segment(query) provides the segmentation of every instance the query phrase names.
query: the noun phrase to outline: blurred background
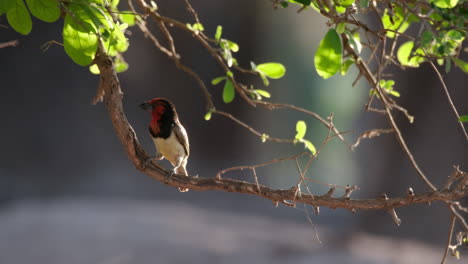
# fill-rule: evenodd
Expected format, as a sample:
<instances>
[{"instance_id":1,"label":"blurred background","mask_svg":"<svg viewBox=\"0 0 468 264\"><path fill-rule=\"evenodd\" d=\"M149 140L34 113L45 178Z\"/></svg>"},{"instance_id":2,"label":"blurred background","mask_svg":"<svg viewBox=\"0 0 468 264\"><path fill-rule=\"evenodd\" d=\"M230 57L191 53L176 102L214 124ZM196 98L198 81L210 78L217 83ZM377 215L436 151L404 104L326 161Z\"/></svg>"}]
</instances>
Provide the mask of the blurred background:
<instances>
[{"instance_id":1,"label":"blurred background","mask_svg":"<svg viewBox=\"0 0 468 264\"><path fill-rule=\"evenodd\" d=\"M98 84L98 77L70 61L61 46L54 45L44 52L39 47L51 40L61 41L62 21L49 25L35 19L31 35L20 36L7 26L5 16L0 16L0 42L18 39L19 47L0 49L0 121L0 264L25 263L187 263L438 263L443 255L449 224L448 209L441 204L411 206L398 210L403 225L396 227L388 213L380 211L352 213L346 210L321 208L319 216L312 215L313 208L276 206L260 197L214 191L179 193L176 188L165 186L138 172L128 160L117 138L103 105L90 105ZM346 77L336 76L325 81L318 77L313 66L314 53L327 29L326 21L312 11L297 13L296 8L273 10L270 1L192 1L208 35L213 35L217 25L223 25L223 37L238 43L241 47L235 58L247 69L250 63L281 62L288 68L285 77L274 81L266 88L272 95L271 101L288 103L309 109L325 117L333 111L335 125L342 131L351 131L344 137L352 143L362 131L374 128L389 128L386 119L378 114L364 112L369 88L363 80L351 87L357 72L354 68ZM189 132L191 147L188 172L201 177L214 177L218 171L232 166L256 164L302 151L302 147L264 143L241 127L223 117L215 116L209 121L204 120L205 108L203 95L193 80L179 70L134 27L130 29L130 48L124 55L130 66L128 71L119 75L124 95L124 106L129 120L147 151L153 153L155 149L147 132L148 114L137 107L142 101L157 97L165 97L176 103L181 121ZM468 168L468 147L435 74L426 64L419 69L395 71L396 88L402 95L397 101L416 117L413 125L398 113L396 117L409 146L423 170L434 184L441 185L457 164L465 172ZM353 152L335 138L323 148L306 176L326 183L342 185L358 185L360 190L352 194L356 198L373 198L384 192L391 197L404 195L409 186L417 192L427 191L394 138L392 134L365 141ZM319 147L327 131L319 122L299 113L282 110L253 109L237 97L229 106L221 101L222 89L222 85L209 87L218 108L230 112L258 130L276 137L294 137L297 120L305 120L308 125L307 138ZM175 40L183 61L197 72L208 85L213 78L223 74L206 51L183 32L174 29ZM288 161L257 170L260 183L277 188L291 188L298 180L295 162ZM468 114L467 76L456 68L444 76L460 114ZM193 22L181 1L158 1L160 12L185 22ZM224 176L249 181L254 180L248 171L231 172ZM308 184L314 194L323 194L329 189L321 184ZM263 87L258 79L253 84ZM162 165L171 168L165 160Z\"/></svg>"}]
</instances>

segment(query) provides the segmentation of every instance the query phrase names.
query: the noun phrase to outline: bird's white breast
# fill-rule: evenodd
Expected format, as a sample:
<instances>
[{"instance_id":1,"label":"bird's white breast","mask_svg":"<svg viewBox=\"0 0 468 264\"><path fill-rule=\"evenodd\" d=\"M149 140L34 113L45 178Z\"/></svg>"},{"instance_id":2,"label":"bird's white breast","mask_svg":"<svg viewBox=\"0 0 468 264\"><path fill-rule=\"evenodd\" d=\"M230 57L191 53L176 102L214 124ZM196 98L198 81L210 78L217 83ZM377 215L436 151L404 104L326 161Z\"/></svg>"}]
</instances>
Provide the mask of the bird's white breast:
<instances>
[{"instance_id":1,"label":"bird's white breast","mask_svg":"<svg viewBox=\"0 0 468 264\"><path fill-rule=\"evenodd\" d=\"M158 152L166 159L171 162L171 163L174 167L180 157L185 158L186 158L186 155L185 150L183 146L178 140L173 131L170 136L166 139L160 138L153 138L153 140Z\"/></svg>"}]
</instances>

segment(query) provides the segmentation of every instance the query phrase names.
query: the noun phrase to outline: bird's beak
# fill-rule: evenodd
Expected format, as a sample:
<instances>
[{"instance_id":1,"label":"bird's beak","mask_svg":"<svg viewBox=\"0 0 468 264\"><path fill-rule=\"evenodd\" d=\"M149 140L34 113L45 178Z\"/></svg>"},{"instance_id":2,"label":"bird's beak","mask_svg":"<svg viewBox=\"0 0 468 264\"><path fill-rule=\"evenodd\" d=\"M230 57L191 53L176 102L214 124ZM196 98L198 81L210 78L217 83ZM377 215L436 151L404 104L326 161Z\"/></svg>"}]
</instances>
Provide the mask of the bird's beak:
<instances>
[{"instance_id":1,"label":"bird's beak","mask_svg":"<svg viewBox=\"0 0 468 264\"><path fill-rule=\"evenodd\" d=\"M147 102L144 102L138 106L144 110L151 112L152 110L152 106L151 104Z\"/></svg>"}]
</instances>

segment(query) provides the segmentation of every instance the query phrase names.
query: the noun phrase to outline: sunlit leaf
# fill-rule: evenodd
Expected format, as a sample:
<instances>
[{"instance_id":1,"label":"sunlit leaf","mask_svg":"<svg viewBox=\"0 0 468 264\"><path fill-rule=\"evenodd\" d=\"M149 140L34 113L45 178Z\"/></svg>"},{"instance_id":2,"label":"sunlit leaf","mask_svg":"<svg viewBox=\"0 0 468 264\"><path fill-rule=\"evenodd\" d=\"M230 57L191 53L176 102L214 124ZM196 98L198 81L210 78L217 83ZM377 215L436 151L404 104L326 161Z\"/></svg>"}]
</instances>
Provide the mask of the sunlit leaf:
<instances>
[{"instance_id":1,"label":"sunlit leaf","mask_svg":"<svg viewBox=\"0 0 468 264\"><path fill-rule=\"evenodd\" d=\"M211 83L212 85L216 85L222 81L226 79L226 78L225 76L222 76L218 77L212 80Z\"/></svg>"},{"instance_id":2,"label":"sunlit leaf","mask_svg":"<svg viewBox=\"0 0 468 264\"><path fill-rule=\"evenodd\" d=\"M348 36L349 42L354 50L359 55L362 49L362 44L361 44L359 32L355 32L354 34L350 33L352 32L346 31L346 35Z\"/></svg>"},{"instance_id":3,"label":"sunlit leaf","mask_svg":"<svg viewBox=\"0 0 468 264\"><path fill-rule=\"evenodd\" d=\"M210 120L212 116L212 112L210 111L206 113L204 117L205 120L208 121Z\"/></svg>"},{"instance_id":4,"label":"sunlit leaf","mask_svg":"<svg viewBox=\"0 0 468 264\"><path fill-rule=\"evenodd\" d=\"M219 42L221 38L222 34L222 26L220 25L218 25L216 29L216 32L214 37L217 42Z\"/></svg>"},{"instance_id":5,"label":"sunlit leaf","mask_svg":"<svg viewBox=\"0 0 468 264\"><path fill-rule=\"evenodd\" d=\"M94 58L97 48L98 39L96 35L88 31L92 26L88 23L81 21L79 24L75 22L76 19L67 14L65 18L63 32L63 39L64 47L65 51L69 57L73 59L74 62L80 65L85 66L90 64Z\"/></svg>"},{"instance_id":6,"label":"sunlit leaf","mask_svg":"<svg viewBox=\"0 0 468 264\"><path fill-rule=\"evenodd\" d=\"M117 57L114 62L114 67L117 73L120 73L125 71L128 70L129 66L128 63L121 59Z\"/></svg>"},{"instance_id":7,"label":"sunlit leaf","mask_svg":"<svg viewBox=\"0 0 468 264\"><path fill-rule=\"evenodd\" d=\"M341 75L345 76L348 70L349 70L350 66L354 64L355 61L351 59L349 59L344 62L343 63L341 66L341 72L340 70Z\"/></svg>"},{"instance_id":8,"label":"sunlit leaf","mask_svg":"<svg viewBox=\"0 0 468 264\"><path fill-rule=\"evenodd\" d=\"M317 152L315 146L308 140L302 140L305 145L306 148L314 155L316 155Z\"/></svg>"},{"instance_id":9,"label":"sunlit leaf","mask_svg":"<svg viewBox=\"0 0 468 264\"><path fill-rule=\"evenodd\" d=\"M452 58L453 61L463 72L468 73L468 63L460 59L456 58Z\"/></svg>"},{"instance_id":10,"label":"sunlit leaf","mask_svg":"<svg viewBox=\"0 0 468 264\"><path fill-rule=\"evenodd\" d=\"M48 22L53 22L59 19L60 17L61 12L59 6L59 2L56 0L26 0L26 2L31 13L37 18L43 21Z\"/></svg>"},{"instance_id":11,"label":"sunlit leaf","mask_svg":"<svg viewBox=\"0 0 468 264\"><path fill-rule=\"evenodd\" d=\"M422 58L417 56L411 57L410 58L414 46L414 42L410 41L406 42L400 46L397 52L397 58L401 65L411 67L418 67L420 62L423 62L418 58Z\"/></svg>"},{"instance_id":12,"label":"sunlit leaf","mask_svg":"<svg viewBox=\"0 0 468 264\"><path fill-rule=\"evenodd\" d=\"M307 126L305 122L301 120L296 123L296 131L297 133L295 137L296 140L300 140L304 138L305 135L307 130Z\"/></svg>"},{"instance_id":13,"label":"sunlit leaf","mask_svg":"<svg viewBox=\"0 0 468 264\"><path fill-rule=\"evenodd\" d=\"M284 76L286 69L282 64L278 63L264 63L256 66L256 71L258 71L262 73L268 77L274 79L278 79Z\"/></svg>"},{"instance_id":14,"label":"sunlit leaf","mask_svg":"<svg viewBox=\"0 0 468 264\"><path fill-rule=\"evenodd\" d=\"M123 23L127 23L130 27L131 26L135 25L137 15L134 14L129 11L125 11L127 12L121 12L123 13L119 14L119 18Z\"/></svg>"},{"instance_id":15,"label":"sunlit leaf","mask_svg":"<svg viewBox=\"0 0 468 264\"><path fill-rule=\"evenodd\" d=\"M335 29L330 29L322 40L315 54L314 61L315 67L318 74L325 79L330 77L337 73L340 69L342 62L342 43L338 33L337 33Z\"/></svg>"},{"instance_id":16,"label":"sunlit leaf","mask_svg":"<svg viewBox=\"0 0 468 264\"><path fill-rule=\"evenodd\" d=\"M92 74L96 74L96 75L100 74L100 71L97 65L96 64L94 64L90 66L89 65L89 69Z\"/></svg>"},{"instance_id":17,"label":"sunlit leaf","mask_svg":"<svg viewBox=\"0 0 468 264\"><path fill-rule=\"evenodd\" d=\"M351 6L355 1L356 0L334 0L337 5L345 7Z\"/></svg>"},{"instance_id":18,"label":"sunlit leaf","mask_svg":"<svg viewBox=\"0 0 468 264\"><path fill-rule=\"evenodd\" d=\"M434 0L430 1L435 4L434 5L440 8L452 8L456 6L458 2L458 0Z\"/></svg>"},{"instance_id":19,"label":"sunlit leaf","mask_svg":"<svg viewBox=\"0 0 468 264\"><path fill-rule=\"evenodd\" d=\"M340 34L344 33L345 31L346 23L344 22L340 22L336 27L336 31Z\"/></svg>"},{"instance_id":20,"label":"sunlit leaf","mask_svg":"<svg viewBox=\"0 0 468 264\"><path fill-rule=\"evenodd\" d=\"M270 98L271 96L272 95L268 92L264 90L257 89L253 90L260 95L266 98Z\"/></svg>"}]
</instances>

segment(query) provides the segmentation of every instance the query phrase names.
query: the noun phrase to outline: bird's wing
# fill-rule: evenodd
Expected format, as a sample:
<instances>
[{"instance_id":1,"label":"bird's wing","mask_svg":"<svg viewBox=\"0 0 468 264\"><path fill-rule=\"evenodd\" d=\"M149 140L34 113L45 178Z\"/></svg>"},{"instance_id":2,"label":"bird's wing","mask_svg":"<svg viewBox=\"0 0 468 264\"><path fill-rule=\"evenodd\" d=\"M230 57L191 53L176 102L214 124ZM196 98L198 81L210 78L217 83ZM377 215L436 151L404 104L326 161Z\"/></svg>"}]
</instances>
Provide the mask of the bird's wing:
<instances>
[{"instance_id":1,"label":"bird's wing","mask_svg":"<svg viewBox=\"0 0 468 264\"><path fill-rule=\"evenodd\" d=\"M185 129L180 123L181 122L175 122L175 125L173 130L178 140L183 146L188 157L190 150L189 146L189 142L187 133Z\"/></svg>"}]
</instances>

